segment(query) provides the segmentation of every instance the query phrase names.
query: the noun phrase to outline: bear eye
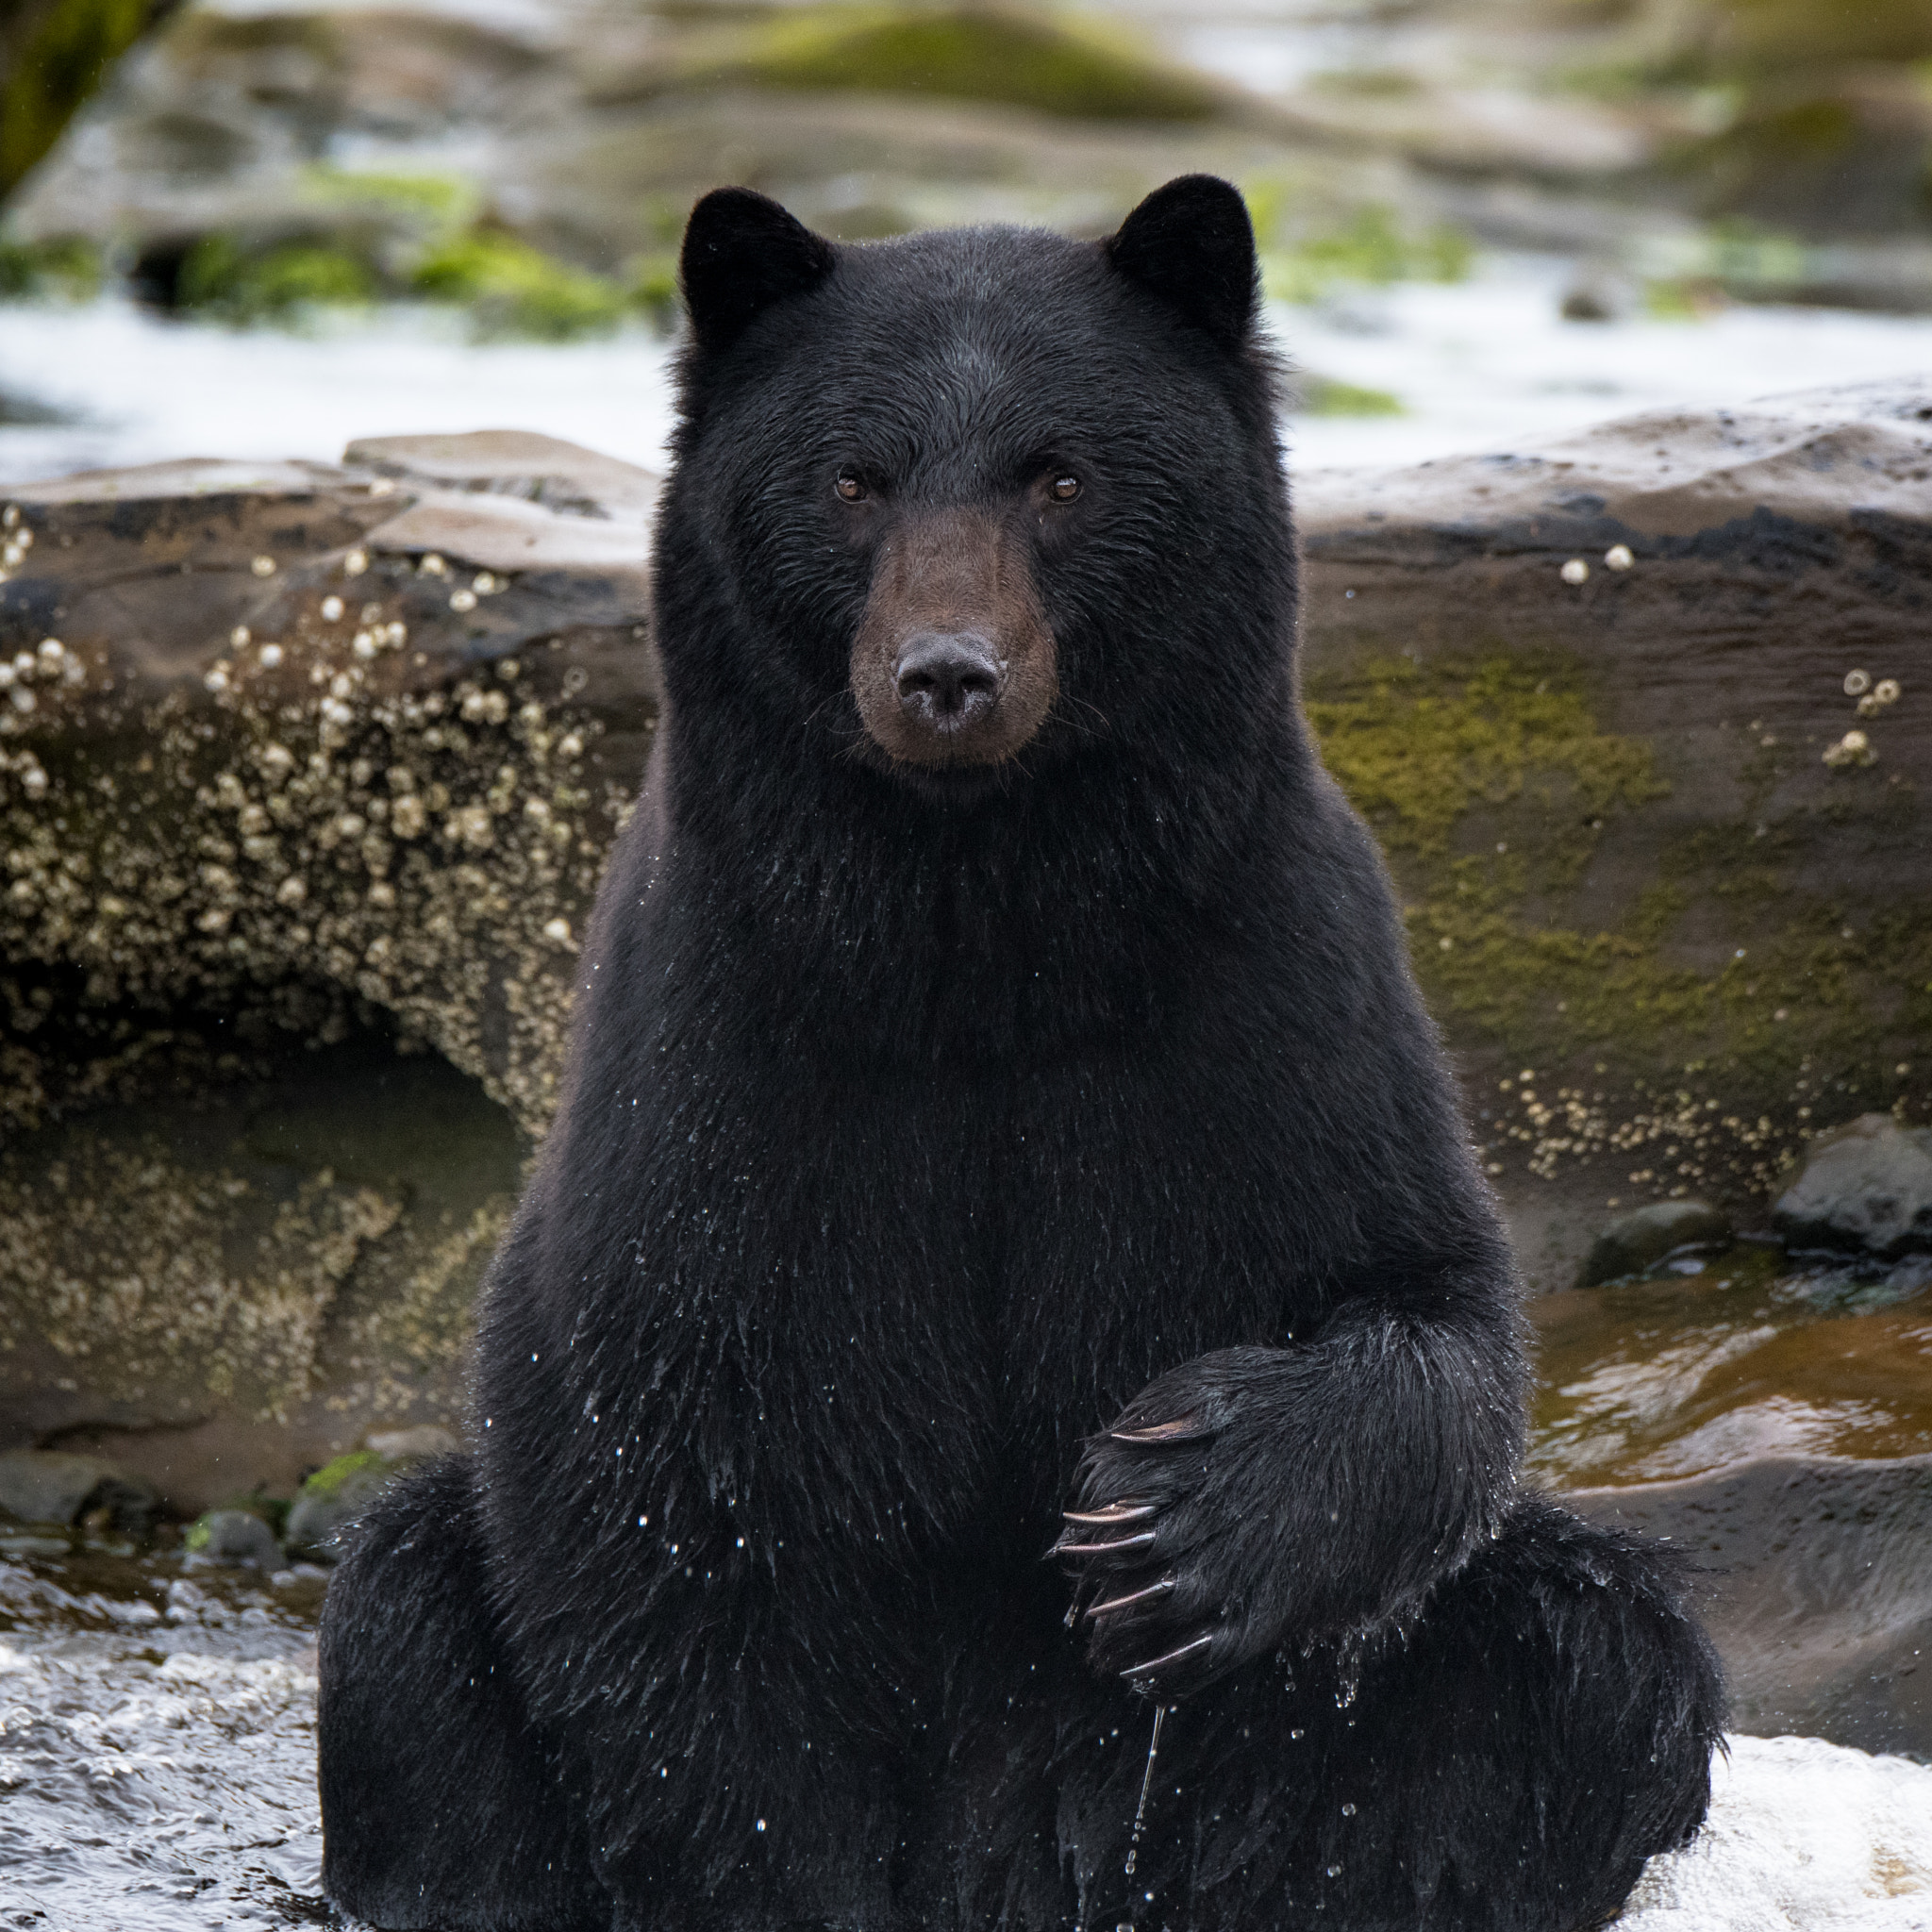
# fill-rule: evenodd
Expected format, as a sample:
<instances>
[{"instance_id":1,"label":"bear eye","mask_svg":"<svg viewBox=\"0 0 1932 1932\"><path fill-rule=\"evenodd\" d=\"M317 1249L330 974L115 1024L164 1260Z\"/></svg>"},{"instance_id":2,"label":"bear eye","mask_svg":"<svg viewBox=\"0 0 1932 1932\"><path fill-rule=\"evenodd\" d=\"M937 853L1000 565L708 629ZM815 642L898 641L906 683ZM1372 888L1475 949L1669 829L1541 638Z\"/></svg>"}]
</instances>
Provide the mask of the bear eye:
<instances>
[{"instance_id":1,"label":"bear eye","mask_svg":"<svg viewBox=\"0 0 1932 1932\"><path fill-rule=\"evenodd\" d=\"M1055 478L1050 487L1051 493L1055 500L1064 503L1071 502L1079 496L1081 490L1079 479L1073 475L1064 474Z\"/></svg>"},{"instance_id":2,"label":"bear eye","mask_svg":"<svg viewBox=\"0 0 1932 1932\"><path fill-rule=\"evenodd\" d=\"M848 473L841 473L838 477L835 484L836 492L841 500L847 503L856 503L864 499L868 492L863 483Z\"/></svg>"}]
</instances>

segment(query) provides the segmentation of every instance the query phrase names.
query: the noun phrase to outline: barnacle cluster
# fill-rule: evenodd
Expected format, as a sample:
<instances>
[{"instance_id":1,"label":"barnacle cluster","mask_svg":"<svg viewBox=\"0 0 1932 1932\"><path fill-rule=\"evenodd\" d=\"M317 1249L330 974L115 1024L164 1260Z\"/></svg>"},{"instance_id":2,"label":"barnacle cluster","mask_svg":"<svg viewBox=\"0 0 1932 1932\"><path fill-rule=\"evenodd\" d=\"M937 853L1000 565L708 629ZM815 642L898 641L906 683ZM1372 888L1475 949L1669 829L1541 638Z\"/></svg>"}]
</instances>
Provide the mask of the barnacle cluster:
<instances>
[{"instance_id":1,"label":"barnacle cluster","mask_svg":"<svg viewBox=\"0 0 1932 1932\"><path fill-rule=\"evenodd\" d=\"M1526 1155L1526 1171L1541 1179L1555 1179L1564 1163L1604 1155L1635 1157L1642 1163L1626 1174L1629 1185L1677 1198L1713 1182L1745 1181L1761 1191L1775 1180L1802 1143L1810 1108L1800 1108L1800 1122L1780 1126L1765 1114L1753 1118L1724 1110L1721 1101L1680 1088L1670 1093L1627 1095L1616 1104L1603 1089L1559 1086L1551 1093L1540 1093L1534 1068L1496 1083L1503 1099L1482 1120L1496 1144L1511 1143ZM1500 1160L1487 1163L1492 1174L1504 1171Z\"/></svg>"},{"instance_id":2,"label":"barnacle cluster","mask_svg":"<svg viewBox=\"0 0 1932 1932\"><path fill-rule=\"evenodd\" d=\"M554 1108L575 937L625 796L586 778L586 752L600 724L569 706L567 675L544 697L516 655L439 681L382 591L418 574L405 559L375 565L352 551L339 568L355 585L354 610L337 591L310 598L277 638L229 631L196 696L177 688L138 708L116 701L111 665L50 639L0 667L8 702L0 710L0 958L78 970L92 1006L246 1008L324 1040L361 1019L391 1025L404 1046L427 1045L476 1077L535 1135Z\"/></svg>"},{"instance_id":3,"label":"barnacle cluster","mask_svg":"<svg viewBox=\"0 0 1932 1932\"><path fill-rule=\"evenodd\" d=\"M1845 675L1841 685L1846 695L1855 699L1857 717L1868 721L1875 719L1898 702L1904 691L1899 680L1885 676L1874 681L1863 669L1855 669ZM1824 763L1834 769L1861 768L1876 763L1879 754L1866 730L1853 727L1828 745L1822 755Z\"/></svg>"}]
</instances>

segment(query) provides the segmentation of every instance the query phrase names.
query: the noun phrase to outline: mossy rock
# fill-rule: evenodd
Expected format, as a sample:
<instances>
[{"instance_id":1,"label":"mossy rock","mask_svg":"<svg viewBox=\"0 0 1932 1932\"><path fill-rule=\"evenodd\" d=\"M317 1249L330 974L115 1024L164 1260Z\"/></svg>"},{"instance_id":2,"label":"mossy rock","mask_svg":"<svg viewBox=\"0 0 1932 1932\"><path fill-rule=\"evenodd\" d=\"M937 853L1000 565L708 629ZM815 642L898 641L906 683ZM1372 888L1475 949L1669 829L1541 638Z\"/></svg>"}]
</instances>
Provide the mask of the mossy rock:
<instances>
[{"instance_id":1,"label":"mossy rock","mask_svg":"<svg viewBox=\"0 0 1932 1932\"><path fill-rule=\"evenodd\" d=\"M820 7L784 17L759 31L750 49L691 73L690 79L741 80L785 89L940 95L1002 104L1074 119L1189 123L1211 118L1225 103L1213 84L1142 50L1120 34L1079 29L1014 10L978 7L937 9Z\"/></svg>"},{"instance_id":2,"label":"mossy rock","mask_svg":"<svg viewBox=\"0 0 1932 1932\"><path fill-rule=\"evenodd\" d=\"M1932 686L1919 675L1932 600L1932 525L1922 479L1932 458L1932 393L1907 384L1797 397L1750 412L1637 419L1554 445L1374 475L1303 478L1302 519L1308 558L1305 691L1325 759L1382 839L1402 891L1418 977L1466 1073L1488 1162L1507 1193L1569 1181L1575 1232L1553 1279L1573 1280L1582 1241L1607 1208L1697 1192L1763 1221L1789 1155L1817 1127L1878 1108L1923 1119L1932 1092L1932 807L1920 779L1932 749Z\"/></svg>"},{"instance_id":3,"label":"mossy rock","mask_svg":"<svg viewBox=\"0 0 1932 1932\"><path fill-rule=\"evenodd\" d=\"M105 280L103 251L93 242L78 237L34 242L0 241L0 300L46 299L84 302L97 296Z\"/></svg>"},{"instance_id":4,"label":"mossy rock","mask_svg":"<svg viewBox=\"0 0 1932 1932\"><path fill-rule=\"evenodd\" d=\"M279 1568L284 1557L273 1527L255 1509L225 1507L205 1512L187 1528L181 1546L188 1557L208 1562L272 1569Z\"/></svg>"},{"instance_id":5,"label":"mossy rock","mask_svg":"<svg viewBox=\"0 0 1932 1932\"><path fill-rule=\"evenodd\" d=\"M286 1542L292 1553L325 1561L334 1561L341 1554L341 1539L407 1464L391 1459L365 1448L337 1457L307 1477L289 1513Z\"/></svg>"},{"instance_id":6,"label":"mossy rock","mask_svg":"<svg viewBox=\"0 0 1932 1932\"><path fill-rule=\"evenodd\" d=\"M560 341L611 333L623 322L629 308L625 289L612 281L561 262L509 234L488 231L475 231L453 237L428 252L413 270L409 284L417 294L467 308L479 336ZM646 282L637 292L640 306L661 314L663 306L661 286Z\"/></svg>"},{"instance_id":7,"label":"mossy rock","mask_svg":"<svg viewBox=\"0 0 1932 1932\"><path fill-rule=\"evenodd\" d=\"M186 253L175 291L179 308L240 325L266 322L287 323L319 309L363 307L379 293L378 278L367 262L348 249L326 242L287 242L252 252L230 235L215 234L202 238Z\"/></svg>"}]
</instances>

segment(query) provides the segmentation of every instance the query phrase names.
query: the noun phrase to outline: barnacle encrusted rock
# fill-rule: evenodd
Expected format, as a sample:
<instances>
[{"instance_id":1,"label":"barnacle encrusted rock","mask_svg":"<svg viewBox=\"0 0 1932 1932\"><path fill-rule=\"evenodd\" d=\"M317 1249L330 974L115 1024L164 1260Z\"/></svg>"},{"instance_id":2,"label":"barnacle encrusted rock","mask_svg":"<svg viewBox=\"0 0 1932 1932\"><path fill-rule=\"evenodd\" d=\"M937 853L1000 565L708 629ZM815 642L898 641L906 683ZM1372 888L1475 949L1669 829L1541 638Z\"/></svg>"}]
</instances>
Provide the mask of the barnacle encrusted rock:
<instances>
[{"instance_id":1,"label":"barnacle encrusted rock","mask_svg":"<svg viewBox=\"0 0 1932 1932\"><path fill-rule=\"evenodd\" d=\"M552 1108L571 949L556 936L581 924L609 836L634 791L657 710L644 558L652 477L541 437L498 434L358 444L355 468L188 462L75 477L17 491L8 506L18 560L0 592L0 956L9 972L77 978L86 1008L247 1008L324 1036L360 1011L473 1074L534 1133ZM17 1029L0 1110L31 1124L45 1098L28 1030Z\"/></svg>"},{"instance_id":2,"label":"barnacle encrusted rock","mask_svg":"<svg viewBox=\"0 0 1932 1932\"><path fill-rule=\"evenodd\" d=\"M443 1418L456 1401L471 1295L513 1197L519 1146L540 1135L555 1102L575 943L611 836L633 797L657 714L646 564L649 475L540 437L499 434L362 444L345 466L185 462L19 489L0 508L0 1385L6 1439L108 1448L159 1431L140 1458L190 1507L206 1498L223 1430L263 1424L286 1436L283 1476L353 1441L370 1420Z\"/></svg>"}]
</instances>

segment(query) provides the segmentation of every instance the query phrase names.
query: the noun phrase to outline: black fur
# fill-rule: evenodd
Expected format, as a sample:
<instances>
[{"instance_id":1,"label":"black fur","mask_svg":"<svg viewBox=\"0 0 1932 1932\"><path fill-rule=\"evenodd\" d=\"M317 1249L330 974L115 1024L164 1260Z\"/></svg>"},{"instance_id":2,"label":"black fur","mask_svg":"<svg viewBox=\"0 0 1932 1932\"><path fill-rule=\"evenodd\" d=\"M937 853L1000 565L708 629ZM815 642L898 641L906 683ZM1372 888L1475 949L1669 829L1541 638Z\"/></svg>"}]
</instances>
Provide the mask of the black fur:
<instances>
[{"instance_id":1,"label":"black fur","mask_svg":"<svg viewBox=\"0 0 1932 1932\"><path fill-rule=\"evenodd\" d=\"M1512 1271L1372 841L1318 764L1294 697L1295 560L1244 219L1230 269L1226 192L1190 183L1099 249L1041 233L974 229L831 253L823 275L743 274L737 327L696 331L656 558L667 711L644 800L617 846L584 954L575 1047L563 1108L491 1282L480 1348L473 1501L454 1470L393 1494L331 1590L325 1620L323 1775L330 1896L384 1925L776 1932L777 1927L1429 1927L1564 1932L1612 1911L1650 1853L1683 1842L1703 1817L1721 1701L1713 1658L1660 1558L1517 1489L1525 1377ZM1040 523L1033 575L1057 653L1059 700L1021 755L991 768L902 774L872 755L846 676L887 523L844 522L832 484L849 471L905 510L999 506L1062 469L1083 483L1072 515ZM1174 1576L1167 1594L1068 1630L1060 1512L1126 1498L1153 1507L1154 1545L1075 1560L1077 1605ZM1152 1710L1119 1675L1206 1633L1211 1641L1151 1678L1171 1711L1134 1885L1121 1873ZM738 191L700 205L692 232L773 233L792 267L811 257ZM1181 1424L1151 1446L1092 1432ZM1186 210L1201 214L1203 252L1188 275Z\"/></svg>"}]
</instances>

